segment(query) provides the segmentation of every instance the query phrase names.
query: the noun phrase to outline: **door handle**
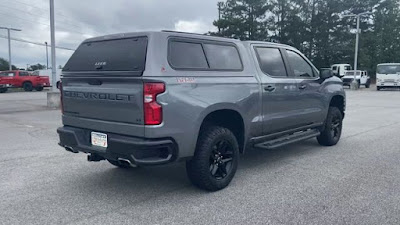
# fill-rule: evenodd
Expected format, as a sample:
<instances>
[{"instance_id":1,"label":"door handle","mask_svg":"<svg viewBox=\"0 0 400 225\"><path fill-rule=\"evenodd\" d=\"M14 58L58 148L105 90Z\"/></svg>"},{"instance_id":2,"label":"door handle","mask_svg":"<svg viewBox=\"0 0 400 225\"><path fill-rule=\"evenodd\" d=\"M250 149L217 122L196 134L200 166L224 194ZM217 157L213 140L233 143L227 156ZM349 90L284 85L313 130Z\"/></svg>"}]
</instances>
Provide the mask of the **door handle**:
<instances>
[{"instance_id":1,"label":"door handle","mask_svg":"<svg viewBox=\"0 0 400 225\"><path fill-rule=\"evenodd\" d=\"M264 90L270 92L274 91L274 90L277 88L271 85L267 85L269 86L264 87Z\"/></svg>"},{"instance_id":2,"label":"door handle","mask_svg":"<svg viewBox=\"0 0 400 225\"><path fill-rule=\"evenodd\" d=\"M304 85L301 85L300 84L299 89L304 90L302 89L306 89L307 85L303 84Z\"/></svg>"}]
</instances>

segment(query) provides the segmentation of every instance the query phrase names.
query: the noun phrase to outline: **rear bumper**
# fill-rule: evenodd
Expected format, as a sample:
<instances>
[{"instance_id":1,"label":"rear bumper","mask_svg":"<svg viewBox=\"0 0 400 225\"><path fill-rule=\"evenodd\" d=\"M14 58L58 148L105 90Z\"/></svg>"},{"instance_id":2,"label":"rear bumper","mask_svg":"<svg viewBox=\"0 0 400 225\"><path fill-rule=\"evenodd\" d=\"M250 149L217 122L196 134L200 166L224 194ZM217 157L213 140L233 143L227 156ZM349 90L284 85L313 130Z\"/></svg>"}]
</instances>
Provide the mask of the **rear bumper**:
<instances>
[{"instance_id":1,"label":"rear bumper","mask_svg":"<svg viewBox=\"0 0 400 225\"><path fill-rule=\"evenodd\" d=\"M67 126L65 126L57 129L60 139L59 145L63 147L67 147L73 150L73 152L81 152L95 154L106 159L117 161L120 158L127 159L136 165L154 165L165 164L176 160L178 153L178 148L176 144L173 140L168 138L162 139L149 139L126 136L110 133L106 133L108 137L108 147L104 148L93 146L91 144L91 130Z\"/></svg>"},{"instance_id":2,"label":"rear bumper","mask_svg":"<svg viewBox=\"0 0 400 225\"><path fill-rule=\"evenodd\" d=\"M350 86L354 79L348 78L343 78L342 81L343 81L343 85L346 86ZM360 83L360 80L357 79L356 81L359 83Z\"/></svg>"},{"instance_id":3,"label":"rear bumper","mask_svg":"<svg viewBox=\"0 0 400 225\"><path fill-rule=\"evenodd\" d=\"M38 87L50 87L51 86L50 83L44 82L43 83L39 83L35 86Z\"/></svg>"},{"instance_id":4,"label":"rear bumper","mask_svg":"<svg viewBox=\"0 0 400 225\"><path fill-rule=\"evenodd\" d=\"M377 85L377 87L387 87L400 88L400 83L394 82L378 82Z\"/></svg>"}]
</instances>

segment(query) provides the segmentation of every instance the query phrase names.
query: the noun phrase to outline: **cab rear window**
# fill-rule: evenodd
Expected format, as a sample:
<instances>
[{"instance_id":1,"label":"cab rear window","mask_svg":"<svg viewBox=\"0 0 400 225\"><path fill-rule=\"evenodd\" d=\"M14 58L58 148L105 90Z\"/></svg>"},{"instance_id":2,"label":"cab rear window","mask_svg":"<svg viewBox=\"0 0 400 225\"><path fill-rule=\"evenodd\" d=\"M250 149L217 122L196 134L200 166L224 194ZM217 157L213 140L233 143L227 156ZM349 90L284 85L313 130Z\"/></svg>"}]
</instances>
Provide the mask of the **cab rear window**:
<instances>
[{"instance_id":1,"label":"cab rear window","mask_svg":"<svg viewBox=\"0 0 400 225\"><path fill-rule=\"evenodd\" d=\"M147 45L148 41L147 37L136 37L132 38L110 40L87 42L82 43L74 53L66 64L63 70L66 71L128 71L143 72L145 68Z\"/></svg>"}]
</instances>

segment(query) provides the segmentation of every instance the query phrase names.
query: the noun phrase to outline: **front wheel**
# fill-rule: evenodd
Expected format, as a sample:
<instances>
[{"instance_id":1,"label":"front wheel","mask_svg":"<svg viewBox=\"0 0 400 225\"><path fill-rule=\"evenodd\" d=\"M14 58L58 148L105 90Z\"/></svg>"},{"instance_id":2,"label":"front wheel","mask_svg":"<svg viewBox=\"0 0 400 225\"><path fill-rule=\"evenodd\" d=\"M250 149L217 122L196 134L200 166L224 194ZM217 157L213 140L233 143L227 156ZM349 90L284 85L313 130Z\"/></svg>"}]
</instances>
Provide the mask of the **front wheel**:
<instances>
[{"instance_id":1,"label":"front wheel","mask_svg":"<svg viewBox=\"0 0 400 225\"><path fill-rule=\"evenodd\" d=\"M235 135L227 128L216 126L211 126L201 130L194 156L186 165L188 177L195 186L210 191L217 191L222 189L229 185L235 174L238 166L239 148Z\"/></svg>"},{"instance_id":2,"label":"front wheel","mask_svg":"<svg viewBox=\"0 0 400 225\"><path fill-rule=\"evenodd\" d=\"M370 88L370 81L369 79L365 85L366 88Z\"/></svg>"},{"instance_id":3,"label":"front wheel","mask_svg":"<svg viewBox=\"0 0 400 225\"><path fill-rule=\"evenodd\" d=\"M330 107L328 113L326 120L324 129L321 133L317 138L318 141L320 145L327 146L332 146L337 144L340 139L342 131L342 127L343 115L341 111L336 107Z\"/></svg>"},{"instance_id":4,"label":"front wheel","mask_svg":"<svg viewBox=\"0 0 400 225\"><path fill-rule=\"evenodd\" d=\"M23 84L23 87L24 91L25 91L29 92L33 90L33 88L32 83L28 82L26 82Z\"/></svg>"},{"instance_id":5,"label":"front wheel","mask_svg":"<svg viewBox=\"0 0 400 225\"><path fill-rule=\"evenodd\" d=\"M8 88L0 88L0 93L4 93L8 91Z\"/></svg>"}]
</instances>

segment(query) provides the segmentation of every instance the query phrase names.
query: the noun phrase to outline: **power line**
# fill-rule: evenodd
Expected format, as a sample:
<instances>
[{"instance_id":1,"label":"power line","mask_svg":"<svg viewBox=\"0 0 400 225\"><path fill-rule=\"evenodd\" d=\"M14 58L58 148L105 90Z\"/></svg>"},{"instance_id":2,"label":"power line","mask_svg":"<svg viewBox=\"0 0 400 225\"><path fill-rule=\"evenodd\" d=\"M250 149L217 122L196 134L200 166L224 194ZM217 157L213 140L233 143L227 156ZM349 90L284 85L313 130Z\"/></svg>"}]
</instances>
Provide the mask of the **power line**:
<instances>
[{"instance_id":1,"label":"power line","mask_svg":"<svg viewBox=\"0 0 400 225\"><path fill-rule=\"evenodd\" d=\"M4 5L0 4L1 7L10 9L14 11L19 11L23 13L24 14L28 14L36 18L45 19L47 22L48 20L48 18L42 14L36 14L26 10L24 10L17 8L11 7L7 5ZM80 26L78 26L72 21L66 19L62 19L63 25L72 27L80 29L82 29L82 27ZM62 21L57 21L57 23L60 23Z\"/></svg>"},{"instance_id":2,"label":"power line","mask_svg":"<svg viewBox=\"0 0 400 225\"><path fill-rule=\"evenodd\" d=\"M31 7L31 8L35 8L39 10L44 12L49 13L49 11L47 9L41 8L37 6L24 2L16 0L13 0L10 2L17 3ZM62 16L66 17L68 17L64 15L57 10L57 14Z\"/></svg>"},{"instance_id":3,"label":"power line","mask_svg":"<svg viewBox=\"0 0 400 225\"><path fill-rule=\"evenodd\" d=\"M42 46L47 46L43 43L30 41L18 38L10 38L11 40L21 42L37 45ZM55 46L55 48L66 50L73 51L75 51L75 49L69 48L67 47ZM8 37L4 35L0 35L0 38L7 39L8 39ZM51 47L51 45L47 45L50 47Z\"/></svg>"},{"instance_id":4,"label":"power line","mask_svg":"<svg viewBox=\"0 0 400 225\"><path fill-rule=\"evenodd\" d=\"M82 23L82 21L81 20L77 21L78 20L72 20L74 19L70 16L67 16L62 13L61 12L63 11L56 10L57 15L58 17L62 17L64 18L63 21L67 21L72 22L68 24L75 23ZM38 9L39 10L47 14L50 12L47 9L41 8L31 4L20 1L14 0L10 1L13 3L18 3L29 7ZM92 31L96 32L95 33L100 34L102 33L95 30ZM76 26L75 24L74 26Z\"/></svg>"},{"instance_id":5,"label":"power line","mask_svg":"<svg viewBox=\"0 0 400 225\"><path fill-rule=\"evenodd\" d=\"M37 25L35 24L40 24L45 26L50 27L50 25L46 23L44 23L37 21L32 21L28 19L19 17L17 17L14 15L5 14L4 12L0 12L0 15L3 15L11 17L15 19L25 20L24 21ZM64 28L66 27L61 27L61 29L69 31L74 33L78 33L84 35L85 35L87 34L74 30Z\"/></svg>"}]
</instances>

